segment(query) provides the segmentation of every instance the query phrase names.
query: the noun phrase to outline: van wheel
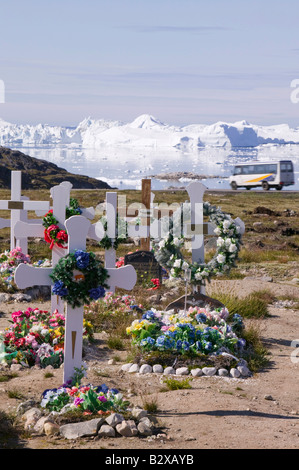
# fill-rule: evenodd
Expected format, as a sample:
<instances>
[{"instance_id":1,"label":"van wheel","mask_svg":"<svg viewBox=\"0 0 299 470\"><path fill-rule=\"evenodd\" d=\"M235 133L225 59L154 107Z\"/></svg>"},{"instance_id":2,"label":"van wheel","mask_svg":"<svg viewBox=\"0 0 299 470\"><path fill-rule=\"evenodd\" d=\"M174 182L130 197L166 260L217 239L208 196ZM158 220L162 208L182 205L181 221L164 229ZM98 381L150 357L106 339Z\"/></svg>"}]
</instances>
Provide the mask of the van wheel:
<instances>
[{"instance_id":1,"label":"van wheel","mask_svg":"<svg viewBox=\"0 0 299 470\"><path fill-rule=\"evenodd\" d=\"M231 186L232 190L237 190L237 188L238 188L236 183L234 180L232 183L231 181Z\"/></svg>"},{"instance_id":2,"label":"van wheel","mask_svg":"<svg viewBox=\"0 0 299 470\"><path fill-rule=\"evenodd\" d=\"M283 186L281 185L277 185L276 188L276 190L282 190Z\"/></svg>"},{"instance_id":3,"label":"van wheel","mask_svg":"<svg viewBox=\"0 0 299 470\"><path fill-rule=\"evenodd\" d=\"M246 190L250 190L252 188L247 186L246 185Z\"/></svg>"},{"instance_id":4,"label":"van wheel","mask_svg":"<svg viewBox=\"0 0 299 470\"><path fill-rule=\"evenodd\" d=\"M264 190L269 190L270 189L269 184L267 181L264 181L262 184L263 191Z\"/></svg>"}]
</instances>

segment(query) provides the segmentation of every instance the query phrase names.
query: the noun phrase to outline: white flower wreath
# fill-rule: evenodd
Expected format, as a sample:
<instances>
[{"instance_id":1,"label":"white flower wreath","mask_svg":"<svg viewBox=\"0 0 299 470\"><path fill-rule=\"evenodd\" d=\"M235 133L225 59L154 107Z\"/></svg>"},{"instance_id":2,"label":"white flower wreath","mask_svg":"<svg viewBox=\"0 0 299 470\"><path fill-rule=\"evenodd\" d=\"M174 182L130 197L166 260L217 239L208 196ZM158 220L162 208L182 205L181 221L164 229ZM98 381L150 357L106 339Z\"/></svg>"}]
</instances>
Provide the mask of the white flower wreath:
<instances>
[{"instance_id":1,"label":"white flower wreath","mask_svg":"<svg viewBox=\"0 0 299 470\"><path fill-rule=\"evenodd\" d=\"M184 260L181 250L185 242L184 237L178 237L174 235L175 233L174 227L178 220L174 221L174 216L168 221L169 225L169 230L162 240L154 240L153 247L155 257L159 264L169 271L172 277L181 277L187 268L191 270L191 278L190 282L195 285L205 285L206 281L210 281L211 277L220 274L228 273L232 267L235 267L241 245L242 234L240 225L228 214L222 212L220 208L213 206L207 202L203 202L203 212L204 216L209 216L209 221L213 223L216 227L214 233L218 236L216 253L212 259L207 263L190 263ZM180 211L176 211L179 213L181 230L182 228L182 219L186 220ZM187 209L190 211L190 204Z\"/></svg>"}]
</instances>

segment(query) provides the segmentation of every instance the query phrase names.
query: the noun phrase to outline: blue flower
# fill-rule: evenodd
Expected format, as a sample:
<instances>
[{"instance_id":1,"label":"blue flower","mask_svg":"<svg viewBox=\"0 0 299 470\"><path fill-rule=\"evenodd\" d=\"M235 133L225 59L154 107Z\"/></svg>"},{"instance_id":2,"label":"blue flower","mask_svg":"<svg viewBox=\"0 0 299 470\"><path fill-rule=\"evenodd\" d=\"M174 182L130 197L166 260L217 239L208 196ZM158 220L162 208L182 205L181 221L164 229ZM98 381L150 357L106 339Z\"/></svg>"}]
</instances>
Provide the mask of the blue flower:
<instances>
[{"instance_id":1,"label":"blue flower","mask_svg":"<svg viewBox=\"0 0 299 470\"><path fill-rule=\"evenodd\" d=\"M142 319L146 319L150 321L153 320L155 320L155 315L153 311L149 310L142 315Z\"/></svg>"},{"instance_id":2,"label":"blue flower","mask_svg":"<svg viewBox=\"0 0 299 470\"><path fill-rule=\"evenodd\" d=\"M116 389L112 388L111 387L110 392L114 394L118 394L120 392Z\"/></svg>"},{"instance_id":3,"label":"blue flower","mask_svg":"<svg viewBox=\"0 0 299 470\"><path fill-rule=\"evenodd\" d=\"M182 348L186 351L188 351L190 347L190 345L188 341L183 341L182 346Z\"/></svg>"},{"instance_id":4,"label":"blue flower","mask_svg":"<svg viewBox=\"0 0 299 470\"><path fill-rule=\"evenodd\" d=\"M103 384L97 388L98 393L99 392L102 392L106 394L107 393L109 389L107 385L105 384Z\"/></svg>"},{"instance_id":5,"label":"blue flower","mask_svg":"<svg viewBox=\"0 0 299 470\"><path fill-rule=\"evenodd\" d=\"M243 339L242 338L238 339L237 344L237 346L239 349L243 349L245 347L246 343L247 342Z\"/></svg>"},{"instance_id":6,"label":"blue flower","mask_svg":"<svg viewBox=\"0 0 299 470\"><path fill-rule=\"evenodd\" d=\"M202 345L200 341L197 341L195 344L197 350L200 351L202 350Z\"/></svg>"},{"instance_id":7,"label":"blue flower","mask_svg":"<svg viewBox=\"0 0 299 470\"><path fill-rule=\"evenodd\" d=\"M155 340L151 337L149 337L151 336L147 337L141 340L140 345L142 346L146 346L148 345L153 346L155 344Z\"/></svg>"},{"instance_id":8,"label":"blue flower","mask_svg":"<svg viewBox=\"0 0 299 470\"><path fill-rule=\"evenodd\" d=\"M176 343L176 348L177 350L181 350L182 346L182 341L180 340L179 339Z\"/></svg>"},{"instance_id":9,"label":"blue flower","mask_svg":"<svg viewBox=\"0 0 299 470\"><path fill-rule=\"evenodd\" d=\"M213 347L212 343L208 341L203 341L202 344L203 348L207 351L211 351Z\"/></svg>"},{"instance_id":10,"label":"blue flower","mask_svg":"<svg viewBox=\"0 0 299 470\"><path fill-rule=\"evenodd\" d=\"M52 289L52 293L61 297L68 295L68 292L67 288L64 287L64 283L60 280L59 280L57 281L56 281Z\"/></svg>"},{"instance_id":11,"label":"blue flower","mask_svg":"<svg viewBox=\"0 0 299 470\"><path fill-rule=\"evenodd\" d=\"M80 269L84 269L88 266L89 262L89 253L82 250L76 250L74 254L75 256L77 267Z\"/></svg>"},{"instance_id":12,"label":"blue flower","mask_svg":"<svg viewBox=\"0 0 299 470\"><path fill-rule=\"evenodd\" d=\"M198 323L206 323L207 319L206 315L204 313L200 313L195 316L195 317Z\"/></svg>"},{"instance_id":13,"label":"blue flower","mask_svg":"<svg viewBox=\"0 0 299 470\"><path fill-rule=\"evenodd\" d=\"M89 291L89 295L92 299L96 300L100 298L100 297L104 297L105 293L105 289L101 286L98 286L100 287L90 289Z\"/></svg>"}]
</instances>

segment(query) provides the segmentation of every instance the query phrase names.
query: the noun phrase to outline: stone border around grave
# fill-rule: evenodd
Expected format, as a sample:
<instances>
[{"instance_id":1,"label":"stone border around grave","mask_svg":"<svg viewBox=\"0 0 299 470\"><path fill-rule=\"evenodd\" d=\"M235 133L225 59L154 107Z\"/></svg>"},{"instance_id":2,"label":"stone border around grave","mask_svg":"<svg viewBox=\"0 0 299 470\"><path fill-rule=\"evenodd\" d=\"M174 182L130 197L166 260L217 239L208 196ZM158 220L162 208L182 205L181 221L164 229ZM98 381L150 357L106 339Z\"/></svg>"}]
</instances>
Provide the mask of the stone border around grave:
<instances>
[{"instance_id":1,"label":"stone border around grave","mask_svg":"<svg viewBox=\"0 0 299 470\"><path fill-rule=\"evenodd\" d=\"M120 370L131 374L135 373L141 375L154 373L166 376L187 376L191 377L212 376L217 376L233 378L247 378L252 376L252 374L248 367L247 363L244 359L240 359L235 367L230 368L229 370L225 368L210 367L196 368L189 369L188 367L180 367L175 369L174 367L167 367L163 368L163 366L159 364L156 364L152 366L148 364L144 364L140 366L135 363L127 363L122 366Z\"/></svg>"},{"instance_id":2,"label":"stone border around grave","mask_svg":"<svg viewBox=\"0 0 299 470\"><path fill-rule=\"evenodd\" d=\"M34 400L28 400L19 405L17 409L17 416L19 416L25 430L37 435L58 436L70 440L87 437L101 438L130 437L142 437L154 436L166 439L166 434L158 434L160 428L156 426L158 421L155 417L148 415L147 411L138 407L131 408L131 418L127 419L120 413L114 412L105 418L101 417L74 423L69 423L61 425L55 423L55 417L64 414L60 412L52 412L45 415L41 409L37 405Z\"/></svg>"}]
</instances>

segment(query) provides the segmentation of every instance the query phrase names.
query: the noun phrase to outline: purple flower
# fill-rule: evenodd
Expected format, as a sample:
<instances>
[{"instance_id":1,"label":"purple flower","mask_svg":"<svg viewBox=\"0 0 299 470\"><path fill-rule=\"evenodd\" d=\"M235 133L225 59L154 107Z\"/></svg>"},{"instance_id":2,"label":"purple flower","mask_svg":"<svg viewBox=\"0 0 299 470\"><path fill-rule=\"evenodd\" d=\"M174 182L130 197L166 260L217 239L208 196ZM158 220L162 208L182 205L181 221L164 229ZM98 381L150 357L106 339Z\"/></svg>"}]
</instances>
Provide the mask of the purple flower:
<instances>
[{"instance_id":1,"label":"purple flower","mask_svg":"<svg viewBox=\"0 0 299 470\"><path fill-rule=\"evenodd\" d=\"M106 402L107 400L108 399L104 396L100 395L99 397L98 395L98 400L102 402Z\"/></svg>"},{"instance_id":2,"label":"purple flower","mask_svg":"<svg viewBox=\"0 0 299 470\"><path fill-rule=\"evenodd\" d=\"M84 400L84 399L79 397L76 397L74 401L74 404L77 408Z\"/></svg>"}]
</instances>

